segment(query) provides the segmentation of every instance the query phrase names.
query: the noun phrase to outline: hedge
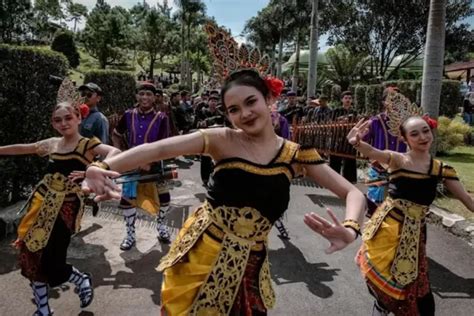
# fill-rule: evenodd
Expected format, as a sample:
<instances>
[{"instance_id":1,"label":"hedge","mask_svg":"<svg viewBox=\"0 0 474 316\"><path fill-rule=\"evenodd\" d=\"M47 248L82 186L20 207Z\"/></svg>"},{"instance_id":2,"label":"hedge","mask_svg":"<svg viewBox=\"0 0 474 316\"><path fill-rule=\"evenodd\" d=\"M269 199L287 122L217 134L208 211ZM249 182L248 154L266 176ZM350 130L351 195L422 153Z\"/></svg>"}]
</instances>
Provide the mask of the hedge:
<instances>
[{"instance_id":1,"label":"hedge","mask_svg":"<svg viewBox=\"0 0 474 316\"><path fill-rule=\"evenodd\" d=\"M384 88L382 84L374 84L372 85L368 85L366 86L365 107L367 113L371 114L375 114L379 112L380 112L380 105L383 92Z\"/></svg>"},{"instance_id":2,"label":"hedge","mask_svg":"<svg viewBox=\"0 0 474 316\"><path fill-rule=\"evenodd\" d=\"M57 91L59 87L58 83L48 79L50 75L65 77L68 69L68 62L64 55L44 48L24 47L5 45L0 45L0 146L9 144L34 142L55 135L50 124L51 112L56 102ZM4 206L10 203L14 203L28 195L31 189L40 179L45 171L46 160L35 156L4 157L0 161L1 176L0 181L0 205Z\"/></svg>"},{"instance_id":3,"label":"hedge","mask_svg":"<svg viewBox=\"0 0 474 316\"><path fill-rule=\"evenodd\" d=\"M359 85L355 87L354 100L354 104L355 108L358 112L362 113L366 112L365 101L367 89L367 86Z\"/></svg>"},{"instance_id":4,"label":"hedge","mask_svg":"<svg viewBox=\"0 0 474 316\"><path fill-rule=\"evenodd\" d=\"M108 116L114 113L120 113L133 106L136 101L135 95L136 83L135 79L132 73L115 70L93 70L85 73L84 83L93 82L100 86L103 92L102 99L98 105L100 110L107 116Z\"/></svg>"},{"instance_id":5,"label":"hedge","mask_svg":"<svg viewBox=\"0 0 474 316\"><path fill-rule=\"evenodd\" d=\"M399 88L401 93L408 97L411 101L420 104L421 94L421 81L417 80L400 80L398 81L388 81L381 84L369 85L357 85L355 88L355 106L359 109L365 108L368 113L373 113L378 111L384 88L391 84L395 84ZM442 80L442 86L440 104L440 109L439 116L443 115L449 117L454 117L459 112L458 108L462 106L462 96L459 88L460 84L459 81L453 80ZM363 103L364 98L363 95L363 91L365 91L365 102Z\"/></svg>"}]
</instances>

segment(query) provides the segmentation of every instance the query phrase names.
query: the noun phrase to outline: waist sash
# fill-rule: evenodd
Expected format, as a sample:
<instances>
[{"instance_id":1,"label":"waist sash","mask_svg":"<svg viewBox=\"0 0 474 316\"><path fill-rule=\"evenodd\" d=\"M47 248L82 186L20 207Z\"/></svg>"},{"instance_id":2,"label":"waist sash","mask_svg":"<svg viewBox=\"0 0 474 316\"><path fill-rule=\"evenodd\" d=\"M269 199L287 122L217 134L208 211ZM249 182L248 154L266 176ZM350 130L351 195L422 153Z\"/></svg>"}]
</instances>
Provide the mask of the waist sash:
<instances>
[{"instance_id":1,"label":"waist sash","mask_svg":"<svg viewBox=\"0 0 474 316\"><path fill-rule=\"evenodd\" d=\"M26 232L26 234L19 234L19 238L23 240L27 247L31 252L35 252L44 248L47 244L52 230L58 214L64 202L70 200L72 195L76 195L80 203L79 212L76 218L75 227L76 233L80 228L80 223L84 209L84 196L79 185L71 181L66 177L58 172L54 174L48 174L41 180L33 194L39 194L43 200L39 209L34 216L25 216L18 228L18 232Z\"/></svg>"},{"instance_id":2,"label":"waist sash","mask_svg":"<svg viewBox=\"0 0 474 316\"><path fill-rule=\"evenodd\" d=\"M267 250L267 237L272 227L271 223L255 209L248 207L241 208L221 206L214 208L206 201L192 216L193 222L181 236L182 237L174 242L169 252L162 260L158 268L161 271L177 263L192 247L206 230L212 235L222 239L220 251L211 270L196 296L189 315L196 315L204 311L213 315L228 315L231 310L241 282L251 250ZM266 308L273 308L275 301L275 295L271 283L268 256L267 252L259 274L259 280L260 294Z\"/></svg>"},{"instance_id":3,"label":"waist sash","mask_svg":"<svg viewBox=\"0 0 474 316\"><path fill-rule=\"evenodd\" d=\"M418 274L419 246L422 223L429 209L428 206L422 205L403 199L393 199L388 196L384 202L376 211L365 227L362 238L365 241L372 239L388 214L392 211L400 210L404 216L397 251L391 267L391 273L397 282L404 286L411 283L417 278Z\"/></svg>"}]
</instances>

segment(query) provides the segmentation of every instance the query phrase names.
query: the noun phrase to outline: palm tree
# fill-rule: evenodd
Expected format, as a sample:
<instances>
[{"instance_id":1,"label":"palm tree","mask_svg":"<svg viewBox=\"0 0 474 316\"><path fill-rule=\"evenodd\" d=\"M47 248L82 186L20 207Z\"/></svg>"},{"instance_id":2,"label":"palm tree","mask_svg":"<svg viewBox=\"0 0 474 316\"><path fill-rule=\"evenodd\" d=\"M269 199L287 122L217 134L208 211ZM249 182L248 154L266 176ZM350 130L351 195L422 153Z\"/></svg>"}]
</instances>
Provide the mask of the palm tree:
<instances>
[{"instance_id":1,"label":"palm tree","mask_svg":"<svg viewBox=\"0 0 474 316\"><path fill-rule=\"evenodd\" d=\"M430 3L428 22L427 36L424 55L421 104L424 111L434 118L438 118L439 110L441 89L443 70L444 52L445 40L446 0L431 0Z\"/></svg>"},{"instance_id":2,"label":"palm tree","mask_svg":"<svg viewBox=\"0 0 474 316\"><path fill-rule=\"evenodd\" d=\"M190 69L190 52L188 46L191 36L191 29L204 22L204 19L206 7L204 3L200 0L175 0L175 4L178 6L178 10L175 15L181 24L181 84L186 83L191 89L192 79Z\"/></svg>"},{"instance_id":3,"label":"palm tree","mask_svg":"<svg viewBox=\"0 0 474 316\"><path fill-rule=\"evenodd\" d=\"M287 11L290 19L289 29L294 31L294 36L296 57L295 62L292 81L292 90L296 92L298 85L299 73L300 51L302 42L307 38L307 27L311 20L311 11L306 10L310 5L309 0L293 0L290 6L287 7Z\"/></svg>"},{"instance_id":4,"label":"palm tree","mask_svg":"<svg viewBox=\"0 0 474 316\"><path fill-rule=\"evenodd\" d=\"M316 89L317 73L317 65L318 43L318 6L319 0L312 0L311 25L310 41L309 45L310 49L309 56L309 65L307 83L307 97L315 96Z\"/></svg>"},{"instance_id":5,"label":"palm tree","mask_svg":"<svg viewBox=\"0 0 474 316\"><path fill-rule=\"evenodd\" d=\"M325 71L327 78L337 85L341 86L342 91L347 90L355 79L362 74L369 60L367 57L354 54L342 45L337 45L336 47L329 49L326 53L326 58L329 65Z\"/></svg>"}]
</instances>

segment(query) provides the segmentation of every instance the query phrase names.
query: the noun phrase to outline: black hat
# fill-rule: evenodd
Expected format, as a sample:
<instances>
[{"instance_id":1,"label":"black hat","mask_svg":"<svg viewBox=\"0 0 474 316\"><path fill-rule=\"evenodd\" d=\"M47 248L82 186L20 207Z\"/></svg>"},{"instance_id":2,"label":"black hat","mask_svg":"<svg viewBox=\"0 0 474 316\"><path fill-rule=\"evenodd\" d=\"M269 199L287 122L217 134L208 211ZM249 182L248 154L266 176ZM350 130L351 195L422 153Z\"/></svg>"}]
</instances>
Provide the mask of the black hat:
<instances>
[{"instance_id":1,"label":"black hat","mask_svg":"<svg viewBox=\"0 0 474 316\"><path fill-rule=\"evenodd\" d=\"M84 90L88 90L97 93L98 95L102 95L103 93L101 88L96 84L92 82L89 82L89 83L81 85L78 89L78 91Z\"/></svg>"},{"instance_id":2,"label":"black hat","mask_svg":"<svg viewBox=\"0 0 474 316\"><path fill-rule=\"evenodd\" d=\"M296 92L292 91L290 91L286 93L286 96L296 96Z\"/></svg>"},{"instance_id":3,"label":"black hat","mask_svg":"<svg viewBox=\"0 0 474 316\"><path fill-rule=\"evenodd\" d=\"M139 82L136 89L137 93L142 90L148 90L154 93L155 94L157 93L157 89L156 89L155 85L149 82Z\"/></svg>"},{"instance_id":4,"label":"black hat","mask_svg":"<svg viewBox=\"0 0 474 316\"><path fill-rule=\"evenodd\" d=\"M156 90L155 94L158 95L163 96L163 90L159 89L156 89Z\"/></svg>"},{"instance_id":5,"label":"black hat","mask_svg":"<svg viewBox=\"0 0 474 316\"><path fill-rule=\"evenodd\" d=\"M218 101L219 101L220 97L217 95L213 94L209 96L209 100L213 100L211 99Z\"/></svg>"}]
</instances>

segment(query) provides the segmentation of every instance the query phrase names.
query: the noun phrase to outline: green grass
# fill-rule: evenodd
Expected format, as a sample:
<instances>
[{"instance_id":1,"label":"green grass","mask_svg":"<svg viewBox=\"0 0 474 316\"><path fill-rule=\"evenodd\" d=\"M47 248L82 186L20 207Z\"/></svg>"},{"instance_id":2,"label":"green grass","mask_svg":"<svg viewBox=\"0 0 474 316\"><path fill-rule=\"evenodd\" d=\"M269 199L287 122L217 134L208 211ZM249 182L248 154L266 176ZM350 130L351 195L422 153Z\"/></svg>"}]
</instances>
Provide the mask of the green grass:
<instances>
[{"instance_id":1,"label":"green grass","mask_svg":"<svg viewBox=\"0 0 474 316\"><path fill-rule=\"evenodd\" d=\"M474 194L474 146L463 146L455 149L446 155L440 156L438 158L445 163L450 165L455 168L461 181L465 188L471 195ZM470 212L463 204L456 199L447 197L437 198L434 204L449 211L460 215L474 222L474 213Z\"/></svg>"}]
</instances>

